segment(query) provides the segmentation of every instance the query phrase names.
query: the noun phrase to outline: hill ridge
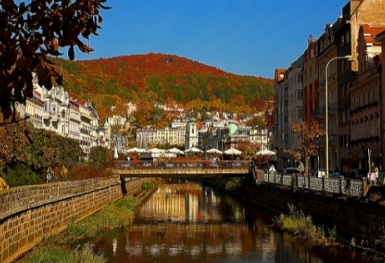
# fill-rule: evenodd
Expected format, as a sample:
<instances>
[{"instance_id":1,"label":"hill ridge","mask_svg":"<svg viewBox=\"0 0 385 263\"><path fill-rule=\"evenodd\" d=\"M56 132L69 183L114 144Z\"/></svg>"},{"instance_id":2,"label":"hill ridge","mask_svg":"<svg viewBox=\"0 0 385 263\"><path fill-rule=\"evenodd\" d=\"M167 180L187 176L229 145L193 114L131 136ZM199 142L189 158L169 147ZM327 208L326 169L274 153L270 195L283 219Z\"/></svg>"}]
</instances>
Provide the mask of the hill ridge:
<instances>
[{"instance_id":1,"label":"hill ridge","mask_svg":"<svg viewBox=\"0 0 385 263\"><path fill-rule=\"evenodd\" d=\"M125 55L106 58L72 61L60 58L52 59L58 67L62 67L65 84L65 88L69 91L71 96L81 99L87 99L94 103L96 110L106 112L110 107L122 102L134 101L143 102L173 102L187 105L192 102L205 103L205 107L214 107L222 109L231 105L244 108L243 112L250 111L247 107L256 109L262 107L274 95L273 80L254 76L242 76L227 72L213 66L207 65L191 59L170 54L156 53Z\"/></svg>"}]
</instances>

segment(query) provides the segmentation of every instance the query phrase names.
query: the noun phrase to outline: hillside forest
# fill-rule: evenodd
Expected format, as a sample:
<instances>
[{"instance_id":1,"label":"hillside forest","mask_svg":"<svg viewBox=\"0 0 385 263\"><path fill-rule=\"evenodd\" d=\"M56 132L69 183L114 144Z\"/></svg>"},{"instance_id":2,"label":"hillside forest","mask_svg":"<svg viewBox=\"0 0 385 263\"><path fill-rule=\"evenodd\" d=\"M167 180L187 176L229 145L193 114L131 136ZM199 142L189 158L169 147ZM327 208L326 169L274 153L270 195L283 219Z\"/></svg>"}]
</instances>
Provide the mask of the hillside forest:
<instances>
[{"instance_id":1,"label":"hillside forest","mask_svg":"<svg viewBox=\"0 0 385 263\"><path fill-rule=\"evenodd\" d=\"M126 108L121 105L132 101L143 108L150 107L147 103L177 104L195 112L208 111L220 111L238 113L253 113L265 110L268 106L268 101L273 101L273 80L254 76L241 76L225 72L217 68L199 63L199 62L173 55L149 53L151 54L124 56L78 61L72 61L59 58L51 58L63 75L64 81L64 87L73 99L87 100L91 102L99 114L100 123L104 123L107 117L113 115L127 115ZM163 122L167 123L171 117L163 116Z\"/></svg>"}]
</instances>

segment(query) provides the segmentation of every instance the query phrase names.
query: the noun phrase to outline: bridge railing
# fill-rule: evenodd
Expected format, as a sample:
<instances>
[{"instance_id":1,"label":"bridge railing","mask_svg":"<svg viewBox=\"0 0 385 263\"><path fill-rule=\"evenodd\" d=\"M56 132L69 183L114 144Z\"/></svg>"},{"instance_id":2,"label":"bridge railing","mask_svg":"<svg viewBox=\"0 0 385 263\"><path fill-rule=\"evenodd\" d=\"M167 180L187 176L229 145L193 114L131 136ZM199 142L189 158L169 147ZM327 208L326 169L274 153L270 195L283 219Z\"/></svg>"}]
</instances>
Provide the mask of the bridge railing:
<instances>
[{"instance_id":1,"label":"bridge railing","mask_svg":"<svg viewBox=\"0 0 385 263\"><path fill-rule=\"evenodd\" d=\"M133 169L236 169L245 168L247 169L251 167L252 161L242 160L214 160L216 161L208 160L174 160L170 159L169 161L158 162L154 161L142 161L144 160L133 162L135 161L128 161L120 160L114 161L108 164L109 168L116 169L126 169L124 170Z\"/></svg>"},{"instance_id":2,"label":"bridge railing","mask_svg":"<svg viewBox=\"0 0 385 263\"><path fill-rule=\"evenodd\" d=\"M349 196L355 196L360 197L365 195L368 189L367 181L366 178L358 179L354 179L346 178L342 176L338 177L327 178L323 177L306 177L299 175L282 175L274 173L265 173L263 176L263 181L269 183L281 185L286 186L290 186L294 188L307 189L317 191L327 192L333 194L337 194Z\"/></svg>"}]
</instances>

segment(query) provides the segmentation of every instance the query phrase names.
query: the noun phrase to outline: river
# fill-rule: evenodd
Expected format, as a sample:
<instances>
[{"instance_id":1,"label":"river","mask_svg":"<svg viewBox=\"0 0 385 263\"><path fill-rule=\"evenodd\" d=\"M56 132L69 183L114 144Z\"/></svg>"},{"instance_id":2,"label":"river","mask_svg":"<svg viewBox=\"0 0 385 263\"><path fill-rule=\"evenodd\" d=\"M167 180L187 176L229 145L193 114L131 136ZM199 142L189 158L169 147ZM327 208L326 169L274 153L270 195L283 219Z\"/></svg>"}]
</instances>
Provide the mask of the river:
<instances>
[{"instance_id":1,"label":"river","mask_svg":"<svg viewBox=\"0 0 385 263\"><path fill-rule=\"evenodd\" d=\"M269 226L275 214L252 203L235 199L217 194L210 187L195 183L193 184L173 184L161 186L153 195L143 202L138 209L134 223L130 226L123 229L117 229L101 233L89 242L93 243L95 252L103 253L109 262L116 263L130 262L141 263L165 263L180 262L185 263L196 262L215 263L219 262L230 263L262 262L267 263L272 262L320 263L343 262L356 263L373 262L364 259L360 253L341 246L318 246L307 241L301 241L289 234L278 230Z\"/></svg>"}]
</instances>

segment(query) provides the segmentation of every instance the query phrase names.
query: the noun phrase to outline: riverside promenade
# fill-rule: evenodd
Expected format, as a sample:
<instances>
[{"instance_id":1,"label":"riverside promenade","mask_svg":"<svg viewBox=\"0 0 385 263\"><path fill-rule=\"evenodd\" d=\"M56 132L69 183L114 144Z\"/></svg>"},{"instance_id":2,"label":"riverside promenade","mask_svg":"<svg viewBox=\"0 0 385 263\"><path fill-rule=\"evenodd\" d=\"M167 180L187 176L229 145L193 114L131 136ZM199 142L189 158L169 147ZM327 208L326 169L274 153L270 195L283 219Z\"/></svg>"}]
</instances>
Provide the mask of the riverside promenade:
<instances>
[{"instance_id":1,"label":"riverside promenade","mask_svg":"<svg viewBox=\"0 0 385 263\"><path fill-rule=\"evenodd\" d=\"M60 232L65 229L72 220L79 221L103 208L107 205L123 197L123 192L134 195L142 193L142 183L151 179L147 178L137 178L133 180L123 180L117 175L111 177L90 179L86 180L16 187L0 191L0 232L2 236L0 240L0 262L5 263L12 262L18 257L40 242L46 237Z\"/></svg>"}]
</instances>

